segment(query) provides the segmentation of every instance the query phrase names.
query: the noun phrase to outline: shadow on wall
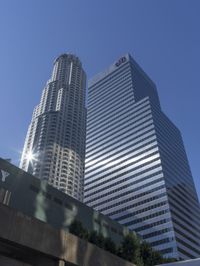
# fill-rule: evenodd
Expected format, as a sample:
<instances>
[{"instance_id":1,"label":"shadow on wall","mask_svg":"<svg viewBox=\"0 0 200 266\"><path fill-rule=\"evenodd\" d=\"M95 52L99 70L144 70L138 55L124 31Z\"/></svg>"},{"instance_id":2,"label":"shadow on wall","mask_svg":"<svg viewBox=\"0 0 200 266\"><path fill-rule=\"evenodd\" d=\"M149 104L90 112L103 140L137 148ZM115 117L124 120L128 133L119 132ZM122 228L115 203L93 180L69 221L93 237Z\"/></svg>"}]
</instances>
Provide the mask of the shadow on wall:
<instances>
[{"instance_id":1,"label":"shadow on wall","mask_svg":"<svg viewBox=\"0 0 200 266\"><path fill-rule=\"evenodd\" d=\"M31 265L38 266L70 265L68 262L72 263L71 265L98 266L102 265L124 266L133 265L117 257L110 253L105 251L86 241L78 238L71 234L66 234L72 221L84 215L85 208L78 208L76 204L73 205L73 199L70 198L70 202L67 201L68 197L43 181L43 182L9 163L4 160L0 159L0 202L6 205L22 214L16 217L27 222L27 227L21 222L15 223L10 227L13 233L9 232L10 236L17 234L16 239L28 247L25 253L20 251L24 250L18 243L18 250L8 245L8 249L11 250L14 257L18 254L20 260ZM40 260L34 251L41 251L48 250L48 256L44 255L44 261L41 261L42 256L40 253ZM64 261L68 261L66 264L58 264L58 258ZM95 212L93 215L97 218L99 214ZM0 247L4 245L0 241ZM43 222L37 221L35 218ZM88 217L83 217L87 220ZM62 229L63 230L56 230L54 229Z\"/></svg>"},{"instance_id":2,"label":"shadow on wall","mask_svg":"<svg viewBox=\"0 0 200 266\"><path fill-rule=\"evenodd\" d=\"M49 193L47 184L44 182L42 183L38 180L27 173L16 167L4 160L0 158L0 202L6 205L19 212L18 216L20 220L20 212L28 216L24 216L24 220L32 221L27 217L34 217L44 222L48 222L51 218L52 213L48 201L43 199L45 198L40 196L44 193ZM27 263L31 265L44 266L46 265L51 266L57 265L54 259L48 257L40 255L38 258L38 253L31 249L23 247L18 243L16 248L13 244L1 243L0 241L0 254L5 255L3 261L8 261L8 257ZM31 232L32 236L32 240L31 243L27 243L27 246L31 248L35 245L36 250L43 250L44 236L47 247L48 245L48 236L45 237L41 232L40 239L37 238L38 234L37 229L35 232ZM20 232L20 226L23 227L21 223L11 224L10 232L8 232L12 237L12 230L13 232L13 237L17 231L18 233L18 237L17 241L26 241L30 236L30 232L26 234L26 228L22 228ZM55 243L56 249L62 253L63 251L62 243L61 239L55 239ZM30 184L34 183L41 184L41 189L37 190L37 193L30 190ZM64 220L64 215L61 211L59 214L59 224ZM15 264L8 264L11 265L18 265L16 261ZM27 264L19 264L19 266ZM3 262L2 261L0 264L1 266ZM23 223L23 219L21 222Z\"/></svg>"}]
</instances>

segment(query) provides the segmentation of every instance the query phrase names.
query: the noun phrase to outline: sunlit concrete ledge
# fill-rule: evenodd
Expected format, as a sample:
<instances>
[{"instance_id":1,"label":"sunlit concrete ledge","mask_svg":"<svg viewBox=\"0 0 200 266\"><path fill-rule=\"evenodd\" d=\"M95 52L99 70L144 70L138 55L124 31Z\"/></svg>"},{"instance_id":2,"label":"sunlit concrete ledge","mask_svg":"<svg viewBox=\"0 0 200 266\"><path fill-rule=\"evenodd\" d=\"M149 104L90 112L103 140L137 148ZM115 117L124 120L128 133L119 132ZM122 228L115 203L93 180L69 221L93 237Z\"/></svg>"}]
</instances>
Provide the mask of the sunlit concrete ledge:
<instances>
[{"instance_id":1,"label":"sunlit concrete ledge","mask_svg":"<svg viewBox=\"0 0 200 266\"><path fill-rule=\"evenodd\" d=\"M57 266L55 265L64 266L70 265L91 266L133 266L133 264L126 261L90 243L62 230L55 229L49 225L34 218L29 217L7 206L0 204L0 265L9 266L27 266L31 265L44 266Z\"/></svg>"}]
</instances>

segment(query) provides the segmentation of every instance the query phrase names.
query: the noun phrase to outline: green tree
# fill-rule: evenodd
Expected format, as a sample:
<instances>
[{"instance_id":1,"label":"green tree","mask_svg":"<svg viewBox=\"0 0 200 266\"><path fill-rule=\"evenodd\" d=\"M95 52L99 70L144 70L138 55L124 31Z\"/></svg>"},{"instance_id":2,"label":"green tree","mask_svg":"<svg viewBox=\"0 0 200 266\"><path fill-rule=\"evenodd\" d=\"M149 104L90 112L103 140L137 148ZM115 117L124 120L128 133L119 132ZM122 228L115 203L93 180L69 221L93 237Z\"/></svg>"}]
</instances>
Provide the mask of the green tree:
<instances>
[{"instance_id":1,"label":"green tree","mask_svg":"<svg viewBox=\"0 0 200 266\"><path fill-rule=\"evenodd\" d=\"M104 248L105 244L105 239L102 234L99 234L95 231L91 231L89 235L89 239L88 240L92 243L96 245L101 248Z\"/></svg>"},{"instance_id":2,"label":"green tree","mask_svg":"<svg viewBox=\"0 0 200 266\"><path fill-rule=\"evenodd\" d=\"M134 263L138 266L143 266L143 261L140 255L140 240L135 234L131 233L127 235L122 242L121 246L119 250L118 255L126 260L127 260Z\"/></svg>"},{"instance_id":3,"label":"green tree","mask_svg":"<svg viewBox=\"0 0 200 266\"><path fill-rule=\"evenodd\" d=\"M100 234L95 231L88 232L82 225L81 221L74 220L69 228L69 232L81 238L85 239L101 248L102 248L110 252L119 256L124 259L134 263L138 266L153 266L159 264L170 262L177 261L176 259L172 258L163 258L161 254L157 251L153 250L149 243L142 241L138 238L136 234L130 233L126 236L124 238L119 248L117 250L115 243L110 238L106 238L101 234Z\"/></svg>"},{"instance_id":4,"label":"green tree","mask_svg":"<svg viewBox=\"0 0 200 266\"><path fill-rule=\"evenodd\" d=\"M170 262L176 261L176 259L172 258L163 258L160 252L153 249L152 248L149 243L148 243L144 241L144 242L141 243L140 248L140 254L143 259L144 265L147 266L153 266L157 264L160 264Z\"/></svg>"},{"instance_id":5,"label":"green tree","mask_svg":"<svg viewBox=\"0 0 200 266\"><path fill-rule=\"evenodd\" d=\"M84 239L88 239L88 231L83 227L81 222L76 220L74 220L71 224L69 228L69 232L79 237Z\"/></svg>"},{"instance_id":6,"label":"green tree","mask_svg":"<svg viewBox=\"0 0 200 266\"><path fill-rule=\"evenodd\" d=\"M140 246L140 252L141 256L143 259L144 265L147 266L152 266L152 249L150 245L146 242L142 242Z\"/></svg>"},{"instance_id":7,"label":"green tree","mask_svg":"<svg viewBox=\"0 0 200 266\"><path fill-rule=\"evenodd\" d=\"M104 246L105 250L106 250L114 254L116 254L116 246L114 242L109 238L105 238L104 242Z\"/></svg>"}]
</instances>

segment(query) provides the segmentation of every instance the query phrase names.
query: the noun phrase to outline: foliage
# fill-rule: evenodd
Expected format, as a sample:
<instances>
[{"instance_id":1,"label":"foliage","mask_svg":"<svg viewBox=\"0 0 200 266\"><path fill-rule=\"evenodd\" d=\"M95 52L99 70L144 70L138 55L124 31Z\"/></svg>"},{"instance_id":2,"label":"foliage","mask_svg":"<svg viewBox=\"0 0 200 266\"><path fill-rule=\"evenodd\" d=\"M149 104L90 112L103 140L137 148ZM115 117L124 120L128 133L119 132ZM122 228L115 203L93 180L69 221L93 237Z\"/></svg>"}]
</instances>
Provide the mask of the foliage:
<instances>
[{"instance_id":1,"label":"foliage","mask_svg":"<svg viewBox=\"0 0 200 266\"><path fill-rule=\"evenodd\" d=\"M140 241L138 237L135 234L131 233L126 236L125 236L123 241L122 242L121 247L120 247L118 255L123 258L129 261L134 263L139 266L142 266L143 264L142 259L140 255Z\"/></svg>"},{"instance_id":2,"label":"foliage","mask_svg":"<svg viewBox=\"0 0 200 266\"><path fill-rule=\"evenodd\" d=\"M159 264L170 262L173 262L177 260L173 258L163 258L161 254L157 251L153 250L149 243L143 241L140 246L140 253L143 260L145 266L153 266Z\"/></svg>"},{"instance_id":3,"label":"foliage","mask_svg":"<svg viewBox=\"0 0 200 266\"><path fill-rule=\"evenodd\" d=\"M89 239L88 240L92 243L100 247L100 248L104 248L105 240L105 239L102 234L98 234L96 231L92 231L89 235Z\"/></svg>"},{"instance_id":4,"label":"foliage","mask_svg":"<svg viewBox=\"0 0 200 266\"><path fill-rule=\"evenodd\" d=\"M95 231L91 231L90 233L83 227L81 222L76 220L70 225L69 229L70 233L71 233L96 245L99 247L119 256L120 257L131 262L132 262L138 266L153 266L159 264L176 261L176 259L170 258L163 258L161 254L157 251L153 250L149 243L140 240L138 236L134 233L130 233L126 236L124 238L119 247L117 248L114 242L110 238L106 238L101 234L100 234Z\"/></svg>"},{"instance_id":5,"label":"foliage","mask_svg":"<svg viewBox=\"0 0 200 266\"><path fill-rule=\"evenodd\" d=\"M163 259L162 263L166 263L175 262L179 261L175 258L163 258Z\"/></svg>"},{"instance_id":6,"label":"foliage","mask_svg":"<svg viewBox=\"0 0 200 266\"><path fill-rule=\"evenodd\" d=\"M83 227L81 222L79 221L75 221L77 220L73 221L69 228L69 232L79 237L87 240L88 238L88 231Z\"/></svg>"},{"instance_id":7,"label":"foliage","mask_svg":"<svg viewBox=\"0 0 200 266\"><path fill-rule=\"evenodd\" d=\"M114 254L116 254L117 250L115 243L109 238L105 238L104 245L105 250L106 250Z\"/></svg>"},{"instance_id":8,"label":"foliage","mask_svg":"<svg viewBox=\"0 0 200 266\"><path fill-rule=\"evenodd\" d=\"M152 255L153 251L151 247L147 242L142 242L144 243L141 243L140 249L141 255L143 259L144 265L147 266L152 266L156 264L156 261L154 264L154 260Z\"/></svg>"}]
</instances>

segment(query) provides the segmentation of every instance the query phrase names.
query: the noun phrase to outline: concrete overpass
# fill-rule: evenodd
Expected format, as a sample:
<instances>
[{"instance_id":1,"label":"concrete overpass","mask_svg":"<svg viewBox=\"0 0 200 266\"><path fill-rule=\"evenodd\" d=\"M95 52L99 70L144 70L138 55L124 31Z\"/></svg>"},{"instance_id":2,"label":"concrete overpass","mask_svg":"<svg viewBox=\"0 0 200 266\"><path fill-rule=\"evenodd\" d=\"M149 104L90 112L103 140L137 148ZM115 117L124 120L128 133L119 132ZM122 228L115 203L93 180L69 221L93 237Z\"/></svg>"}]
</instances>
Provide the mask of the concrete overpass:
<instances>
[{"instance_id":1,"label":"concrete overpass","mask_svg":"<svg viewBox=\"0 0 200 266\"><path fill-rule=\"evenodd\" d=\"M126 261L102 249L63 230L59 230L52 227L48 224L25 215L3 204L0 204L0 265L5 266L70 266L111 266L134 266L133 264Z\"/></svg>"}]
</instances>

